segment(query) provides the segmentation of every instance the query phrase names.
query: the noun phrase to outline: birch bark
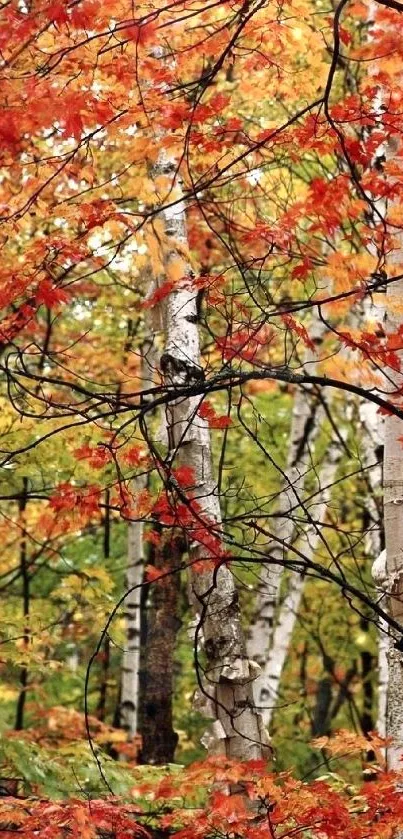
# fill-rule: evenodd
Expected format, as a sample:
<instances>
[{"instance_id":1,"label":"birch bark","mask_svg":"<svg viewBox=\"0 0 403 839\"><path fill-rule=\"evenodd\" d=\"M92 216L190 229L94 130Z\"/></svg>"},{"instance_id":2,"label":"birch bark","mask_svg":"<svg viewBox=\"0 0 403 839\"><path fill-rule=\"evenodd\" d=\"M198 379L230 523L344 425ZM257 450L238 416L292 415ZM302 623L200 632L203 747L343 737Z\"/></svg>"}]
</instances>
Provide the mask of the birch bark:
<instances>
[{"instance_id":1,"label":"birch bark","mask_svg":"<svg viewBox=\"0 0 403 839\"><path fill-rule=\"evenodd\" d=\"M360 405L360 419L366 439L364 449L364 465L372 468L368 471L370 492L368 496L368 509L373 523L369 532L369 548L371 555L375 558L372 568L372 575L379 593L380 601L385 600L386 568L386 553L382 550L383 528L382 515L375 500L382 487L382 464L373 466L377 452L382 451L384 442L384 424L372 403L367 402ZM387 688L388 680L388 659L389 639L387 622L380 618L378 636L378 698L377 731L381 736L386 737ZM384 317L383 309L380 319Z\"/></svg>"},{"instance_id":2,"label":"birch bark","mask_svg":"<svg viewBox=\"0 0 403 839\"><path fill-rule=\"evenodd\" d=\"M384 479L384 511L387 585L389 594L389 607L391 615L403 626L403 447L399 438L403 433L403 425L398 418L388 415L385 419ZM389 770L401 768L400 762L403 755L403 654L391 644L389 650L389 672L387 696L387 736L392 738L392 745L387 747L387 762ZM386 329L388 333L395 333L403 323L401 312L403 299L403 281L399 280L388 285L387 302ZM399 372L394 375L394 383L396 390L402 387L403 377ZM401 264L403 256L401 248L394 253L393 262ZM403 353L399 354L403 360Z\"/></svg>"},{"instance_id":3,"label":"birch bark","mask_svg":"<svg viewBox=\"0 0 403 839\"><path fill-rule=\"evenodd\" d=\"M144 557L143 552L143 527L142 522L129 522L128 529L126 587L130 592L125 601L125 609L126 639L123 654L121 677L120 726L127 732L129 741L133 739L138 731L138 706L139 686L140 652L141 585L143 578Z\"/></svg>"},{"instance_id":4,"label":"birch bark","mask_svg":"<svg viewBox=\"0 0 403 839\"><path fill-rule=\"evenodd\" d=\"M298 388L294 402L286 471L286 483L281 492L280 509L280 516L276 521L276 532L281 533L282 539L288 542L292 540L295 527L292 512L298 504L311 465L310 452L320 428L323 410L312 397L312 393ZM274 561L268 561L262 570L260 582L257 590L255 608L255 617L249 631L248 646L249 655L262 666L266 664L267 652L272 646L276 611L278 606L280 587L284 569L281 564L284 557L284 548L279 544L274 542L269 552ZM322 339L325 327L319 320L315 325L312 337L319 344ZM315 364L316 360L311 351L307 351L304 361L304 367ZM260 700L256 692L260 679L255 684L255 697L260 708Z\"/></svg>"},{"instance_id":5,"label":"birch bark","mask_svg":"<svg viewBox=\"0 0 403 839\"><path fill-rule=\"evenodd\" d=\"M144 560L143 521L129 521L127 536L127 561L125 585L129 593L126 598L124 616L126 637L122 662L119 713L120 726L127 732L129 741L133 739L138 732L140 653L141 623L141 584L143 580ZM142 390L153 386L155 368L154 347L151 339L146 339L141 348L140 374ZM132 483L132 491L134 495L138 494L146 487L146 476L142 475L134 479Z\"/></svg>"},{"instance_id":6,"label":"birch bark","mask_svg":"<svg viewBox=\"0 0 403 839\"><path fill-rule=\"evenodd\" d=\"M271 646L264 662L261 673L256 681L256 700L258 708L261 709L265 726L269 728L279 695L280 680L288 652L292 634L296 623L305 581L304 575L297 572L291 572L289 580L287 593L280 608L272 638ZM319 484L323 489L319 492L317 501L310 511L316 524L305 529L297 543L298 548L308 560L312 559L318 547L321 534L321 530L325 517L332 485L343 453L339 442L332 442L328 449L327 456L319 477Z\"/></svg>"},{"instance_id":7,"label":"birch bark","mask_svg":"<svg viewBox=\"0 0 403 839\"><path fill-rule=\"evenodd\" d=\"M257 666L247 658L238 597L232 573L224 563L214 569L212 552L200 540L188 543L192 600L196 611L200 612L204 642L203 653L204 660L203 689L209 700L210 714L214 721L203 741L211 754L221 754L231 758L244 760L261 757L267 745L267 738L253 701L252 682L256 675ZM197 514L220 539L221 523L220 505L213 473L209 427L205 420L197 416L200 397L178 398L169 404L166 410L166 422L168 438L168 461L170 466L187 465L194 471L194 497L198 507ZM195 293L180 285L173 288L163 305L164 348L160 363L165 384L171 389L200 382L203 377L203 370L200 364L200 352ZM187 237L184 204L178 203L173 207L161 211L160 216L164 225L164 264L168 270L170 262L186 251ZM181 188L175 174L175 165L161 154L155 169L155 175L163 175L177 182L169 198L178 198ZM195 642L196 659L200 653L197 636Z\"/></svg>"}]
</instances>

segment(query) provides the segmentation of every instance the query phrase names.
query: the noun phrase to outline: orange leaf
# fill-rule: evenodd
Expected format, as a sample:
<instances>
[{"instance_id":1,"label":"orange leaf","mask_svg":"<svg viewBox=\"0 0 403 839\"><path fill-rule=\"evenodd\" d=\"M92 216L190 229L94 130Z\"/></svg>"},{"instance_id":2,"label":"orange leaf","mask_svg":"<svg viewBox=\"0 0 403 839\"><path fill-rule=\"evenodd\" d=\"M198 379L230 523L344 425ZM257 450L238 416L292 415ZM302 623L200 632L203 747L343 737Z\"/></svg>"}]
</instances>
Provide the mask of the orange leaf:
<instances>
[{"instance_id":1,"label":"orange leaf","mask_svg":"<svg viewBox=\"0 0 403 839\"><path fill-rule=\"evenodd\" d=\"M147 582L152 582L156 581L162 577L166 574L168 569L165 567L157 568L151 565L147 565L145 571L145 578Z\"/></svg>"}]
</instances>

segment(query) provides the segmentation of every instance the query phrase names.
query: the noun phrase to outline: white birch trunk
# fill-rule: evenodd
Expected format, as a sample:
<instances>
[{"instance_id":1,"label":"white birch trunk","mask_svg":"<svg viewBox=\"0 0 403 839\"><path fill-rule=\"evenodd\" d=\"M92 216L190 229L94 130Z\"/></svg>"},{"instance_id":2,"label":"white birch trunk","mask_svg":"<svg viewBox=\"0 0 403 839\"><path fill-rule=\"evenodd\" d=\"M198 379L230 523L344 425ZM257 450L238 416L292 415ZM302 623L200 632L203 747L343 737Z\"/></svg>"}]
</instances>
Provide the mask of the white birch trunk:
<instances>
[{"instance_id":1,"label":"white birch trunk","mask_svg":"<svg viewBox=\"0 0 403 839\"><path fill-rule=\"evenodd\" d=\"M292 635L296 622L305 582L303 573L291 572L289 580L287 593L280 608L272 639L271 647L263 665L261 673L255 683L255 697L257 706L261 711L265 726L269 728L279 695L280 680L289 649ZM321 537L321 526L325 518L331 492L337 469L343 453L339 443L332 442L328 449L325 462L320 474L319 485L324 488L319 491L317 501L310 509L310 513L315 522L315 526L309 526L301 535L297 543L298 550L309 560L313 559Z\"/></svg>"},{"instance_id":2,"label":"white birch trunk","mask_svg":"<svg viewBox=\"0 0 403 839\"><path fill-rule=\"evenodd\" d=\"M324 410L315 404L306 391L299 388L296 392L293 409L286 473L287 481L281 492L280 507L280 517L276 518L275 533L281 533L282 540L291 542L295 528L292 512L298 505L311 464L309 453L319 430ZM285 569L281 564L284 559L284 548L278 543L274 542L270 547L270 555L274 561L269 560L262 569L256 595L254 620L250 628L248 640L248 654L261 665L266 664L267 650L271 648L282 577ZM319 342L323 335L325 327L320 320L315 325L312 336ZM316 361L311 351L307 351L304 362L304 367L314 365Z\"/></svg>"},{"instance_id":3,"label":"white birch trunk","mask_svg":"<svg viewBox=\"0 0 403 839\"><path fill-rule=\"evenodd\" d=\"M392 416L385 416L384 487L384 511L387 585L389 596L389 610L393 618L403 625L403 446L399 439L403 434L403 423L399 418ZM403 656L391 643L389 650L389 673L387 697L387 736L392 738L392 745L387 747L387 764L389 769L400 769L403 754ZM396 332L403 322L403 318L400 312L403 302L403 281L399 280L388 286L386 328L388 333ZM399 372L393 376L396 389L403 386L403 376ZM400 263L403 258L401 249L395 252L393 263Z\"/></svg>"},{"instance_id":4,"label":"white birch trunk","mask_svg":"<svg viewBox=\"0 0 403 839\"><path fill-rule=\"evenodd\" d=\"M375 404L366 401L360 407L360 418L366 437L364 449L364 466L372 466L368 472L370 489L372 493L367 499L368 509L375 523L378 515L375 496L382 487L382 463L374 467L375 451L384 445L384 424L378 413ZM388 654L389 644L388 627L385 619L379 619L378 642L378 698L377 731L382 737L386 737L387 688L388 680ZM368 536L370 554L375 558L372 568L372 576L379 592L381 601L385 599L384 587L386 582L386 555L383 550L381 554L381 530L372 526ZM384 310L374 312L380 322L384 316ZM381 602L381 605L386 607L386 602Z\"/></svg>"},{"instance_id":5,"label":"white birch trunk","mask_svg":"<svg viewBox=\"0 0 403 839\"><path fill-rule=\"evenodd\" d=\"M198 541L191 541L189 545L190 572L193 606L201 615L204 644L204 655L203 691L208 697L210 713L214 720L210 730L203 740L211 754L222 754L231 758L244 760L261 757L267 748L267 738L259 715L254 707L251 683L256 676L257 666L247 657L237 592L231 570L224 564L215 572L209 549ZM213 475L209 426L197 414L200 397L181 398L171 401L166 410L166 421L169 447L168 458L170 465L187 465L193 469L195 486L194 495L198 504L198 516L208 523L208 530L220 537L221 518L216 483ZM204 374L201 367L195 293L180 286L173 289L163 304L163 315L165 342L161 363L165 384L171 388L199 383ZM178 204L172 208L160 211L164 224L165 245L164 262L166 267L186 251L187 237L184 205ZM161 156L155 167L155 175L165 175L173 180L175 176L175 165ZM178 198L180 187L178 183L169 196Z\"/></svg>"},{"instance_id":6,"label":"white birch trunk","mask_svg":"<svg viewBox=\"0 0 403 839\"><path fill-rule=\"evenodd\" d=\"M388 668L389 648L389 642L388 627L385 619L380 619L378 635L378 703L377 730L380 736L386 737L387 727L387 705L389 672ZM379 555L373 564L372 569L372 576L380 596L378 602L385 609L387 608L386 595L387 583L386 560L386 552L384 549Z\"/></svg>"},{"instance_id":7,"label":"white birch trunk","mask_svg":"<svg viewBox=\"0 0 403 839\"><path fill-rule=\"evenodd\" d=\"M144 529L142 521L129 521L128 525L127 546L127 561L125 585L128 592L124 605L125 633L126 638L123 653L121 676L120 719L121 728L127 731L128 739L132 740L138 732L139 684L140 659L141 617L141 585L143 581L144 553L144 545L143 541ZM141 389L152 388L155 369L155 354L152 339L144 340L141 350L141 361L140 365ZM135 497L146 487L146 476L139 476L132 481L132 491Z\"/></svg>"},{"instance_id":8,"label":"white birch trunk","mask_svg":"<svg viewBox=\"0 0 403 839\"><path fill-rule=\"evenodd\" d=\"M125 629L126 639L123 654L121 677L120 723L121 728L127 731L128 739L132 740L138 732L138 711L140 652L141 585L143 578L143 522L128 522L128 547L126 581L126 588L131 590L125 601ZM134 493L144 487L144 480L139 487L139 479L134 482Z\"/></svg>"},{"instance_id":9,"label":"white birch trunk","mask_svg":"<svg viewBox=\"0 0 403 839\"><path fill-rule=\"evenodd\" d=\"M373 576L378 588L388 593L388 610L392 617L403 623L403 447L397 438L403 434L403 423L396 417L386 416L384 422L383 496L384 510L385 549L373 566ZM386 750L387 769L401 769L403 753L403 655L397 650L385 632L385 639L379 647L379 700L378 731L393 740ZM385 321L385 333L394 333L403 323L403 317L397 313L403 304L403 280L387 285ZM392 138L392 142L384 143L378 152L388 160L393 159L400 144ZM378 90L374 104L382 123L384 98L389 104L389 91ZM394 250L389 258L390 266L403 263L403 240L400 234L400 246ZM390 384L391 378L397 390L403 383L403 378L401 374L388 371L389 377L386 381L386 389L394 391ZM370 3L369 20L373 21L376 16L376 4ZM383 200L377 202L378 212L385 213L386 205ZM401 839L403 834L399 832L397 839ZM402 363L403 353L399 353ZM385 627L383 622L380 630Z\"/></svg>"}]
</instances>

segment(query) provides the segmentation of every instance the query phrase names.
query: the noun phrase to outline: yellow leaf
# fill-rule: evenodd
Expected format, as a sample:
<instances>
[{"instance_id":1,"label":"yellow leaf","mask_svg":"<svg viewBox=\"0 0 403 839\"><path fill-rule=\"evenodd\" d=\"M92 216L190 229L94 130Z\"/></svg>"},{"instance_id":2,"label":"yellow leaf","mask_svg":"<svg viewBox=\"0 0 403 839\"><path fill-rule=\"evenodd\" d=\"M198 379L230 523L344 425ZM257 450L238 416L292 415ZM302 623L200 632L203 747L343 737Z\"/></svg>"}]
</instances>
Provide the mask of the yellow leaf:
<instances>
[{"instance_id":1,"label":"yellow leaf","mask_svg":"<svg viewBox=\"0 0 403 839\"><path fill-rule=\"evenodd\" d=\"M180 257L172 257L169 261L166 267L167 280L171 282L175 285L181 281L187 273L187 266L184 260Z\"/></svg>"}]
</instances>

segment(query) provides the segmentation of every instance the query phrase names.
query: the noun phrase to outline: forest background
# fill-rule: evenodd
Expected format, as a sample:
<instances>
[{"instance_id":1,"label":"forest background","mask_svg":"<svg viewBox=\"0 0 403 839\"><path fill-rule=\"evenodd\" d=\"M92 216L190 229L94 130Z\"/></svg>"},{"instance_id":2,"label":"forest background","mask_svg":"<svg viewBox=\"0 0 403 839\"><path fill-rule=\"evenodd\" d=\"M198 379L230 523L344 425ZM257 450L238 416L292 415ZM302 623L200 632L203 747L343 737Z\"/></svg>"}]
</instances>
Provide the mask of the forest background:
<instances>
[{"instance_id":1,"label":"forest background","mask_svg":"<svg viewBox=\"0 0 403 839\"><path fill-rule=\"evenodd\" d=\"M0 710L1 821L4 836L112 835L122 839L147 831L162 836L311 836L393 837L403 821L397 782L403 745L402 671L403 501L403 424L401 357L403 347L402 222L402 5L396 1L283 0L134 2L126 0L5 0L0 12L0 238L0 400L0 595L2 602Z\"/></svg>"}]
</instances>

